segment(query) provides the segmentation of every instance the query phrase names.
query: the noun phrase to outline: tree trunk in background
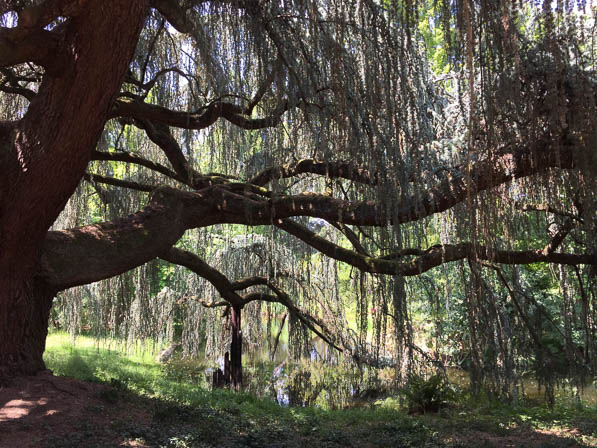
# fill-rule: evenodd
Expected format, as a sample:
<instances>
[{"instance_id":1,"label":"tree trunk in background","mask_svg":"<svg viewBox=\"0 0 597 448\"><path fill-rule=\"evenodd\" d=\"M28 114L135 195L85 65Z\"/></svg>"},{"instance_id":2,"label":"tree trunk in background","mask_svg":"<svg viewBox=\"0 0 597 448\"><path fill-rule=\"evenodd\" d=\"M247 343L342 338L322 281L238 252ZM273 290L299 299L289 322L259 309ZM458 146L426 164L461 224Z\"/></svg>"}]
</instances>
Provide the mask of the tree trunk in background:
<instances>
[{"instance_id":1,"label":"tree trunk in background","mask_svg":"<svg viewBox=\"0 0 597 448\"><path fill-rule=\"evenodd\" d=\"M232 330L231 353L230 366L232 386L237 390L242 389L242 342L241 319L241 314L242 308L238 306L232 306Z\"/></svg>"}]
</instances>

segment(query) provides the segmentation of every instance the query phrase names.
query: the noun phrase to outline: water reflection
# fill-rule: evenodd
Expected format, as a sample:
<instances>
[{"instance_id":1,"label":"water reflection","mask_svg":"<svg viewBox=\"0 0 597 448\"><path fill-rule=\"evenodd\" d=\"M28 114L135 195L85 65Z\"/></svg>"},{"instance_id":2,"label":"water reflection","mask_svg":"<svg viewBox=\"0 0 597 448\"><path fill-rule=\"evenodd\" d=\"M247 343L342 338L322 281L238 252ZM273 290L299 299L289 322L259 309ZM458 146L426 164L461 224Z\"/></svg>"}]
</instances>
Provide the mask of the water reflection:
<instances>
[{"instance_id":1,"label":"water reflection","mask_svg":"<svg viewBox=\"0 0 597 448\"><path fill-rule=\"evenodd\" d=\"M391 369L381 370L365 368L359 368L351 363L337 362L333 364L321 361L320 356L313 351L308 359L296 362L285 360L275 366L267 362L255 364L251 366L245 366L245 389L262 396L270 396L279 404L283 406L296 406L300 407L311 406L327 409L335 409L368 405L382 396L387 396L397 393L394 378L394 373Z\"/></svg>"},{"instance_id":2,"label":"water reflection","mask_svg":"<svg viewBox=\"0 0 597 448\"><path fill-rule=\"evenodd\" d=\"M286 360L274 367L266 364L245 367L248 390L261 396L271 396L280 406L312 406L324 409L334 409L371 406L380 400L393 396L399 398L399 386L394 368L382 369L360 368L350 363L340 362L332 365L313 358L297 362ZM571 404L578 400L586 405L597 405L597 390L593 384L579 391L569 387L561 387L556 393L559 401ZM537 381L529 378L522 381L521 396L542 404L544 397L544 391L538 387ZM448 368L447 373L449 382L458 390L465 391L469 389L469 378L467 372L459 368Z\"/></svg>"},{"instance_id":3,"label":"water reflection","mask_svg":"<svg viewBox=\"0 0 597 448\"><path fill-rule=\"evenodd\" d=\"M312 406L324 409L334 409L370 406L385 398L399 395L401 385L394 368L377 369L356 365L343 359L326 345L314 343L307 358L300 361L291 361L284 346L278 352L275 360L270 362L268 354L246 356L244 367L245 389L257 395L272 397L280 406ZM597 405L597 388L593 385L589 385L580 392L571 387L561 388L555 393L560 402L572 403L577 400L587 405ZM446 370L448 380L457 390L466 391L470 384L468 373L461 368L453 367ZM541 403L544 398L544 392L532 378L521 381L520 396Z\"/></svg>"}]
</instances>

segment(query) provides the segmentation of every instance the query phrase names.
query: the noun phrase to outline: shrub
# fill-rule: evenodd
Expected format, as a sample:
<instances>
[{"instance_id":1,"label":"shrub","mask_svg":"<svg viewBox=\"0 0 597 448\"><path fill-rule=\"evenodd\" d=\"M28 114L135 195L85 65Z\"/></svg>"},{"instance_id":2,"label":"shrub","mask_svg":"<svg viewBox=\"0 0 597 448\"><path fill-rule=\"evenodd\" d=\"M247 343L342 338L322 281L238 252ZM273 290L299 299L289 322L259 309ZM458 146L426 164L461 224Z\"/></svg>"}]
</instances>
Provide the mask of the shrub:
<instances>
[{"instance_id":1,"label":"shrub","mask_svg":"<svg viewBox=\"0 0 597 448\"><path fill-rule=\"evenodd\" d=\"M446 406L449 401L454 399L454 391L444 375L438 374L432 376L427 379L419 375L411 374L408 378L406 386L401 389L401 393L406 397L407 401L409 414L434 412L438 412L441 408Z\"/></svg>"}]
</instances>

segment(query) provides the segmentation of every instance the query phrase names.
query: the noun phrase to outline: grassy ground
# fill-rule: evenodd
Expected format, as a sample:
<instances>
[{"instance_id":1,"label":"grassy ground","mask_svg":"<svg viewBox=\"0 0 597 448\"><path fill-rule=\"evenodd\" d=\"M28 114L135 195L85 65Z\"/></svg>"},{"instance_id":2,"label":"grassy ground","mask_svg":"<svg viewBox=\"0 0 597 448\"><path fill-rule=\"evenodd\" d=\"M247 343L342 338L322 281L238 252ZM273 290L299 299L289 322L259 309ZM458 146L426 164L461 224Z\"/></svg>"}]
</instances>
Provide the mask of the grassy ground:
<instances>
[{"instance_id":1,"label":"grassy ground","mask_svg":"<svg viewBox=\"0 0 597 448\"><path fill-rule=\"evenodd\" d=\"M56 334L49 337L45 358L48 366L56 375L63 375L87 381L108 383L111 387L101 389L77 424L81 430L40 441L40 447L109 446L201 447L405 447L413 446L442 447L534 446L539 447L597 446L597 407L557 406L553 411L542 407L513 407L502 404L460 399L453 405L437 414L410 417L397 399L385 399L365 408L329 411L316 408L287 408L276 405L273 400L225 390L206 390L201 364L179 362L164 366L156 364L147 352L126 356L117 351L97 349L91 339L79 338L76 347L71 346L67 336ZM118 444L93 435L101 429L94 426L94 415L115 412L132 418L120 418L110 422L110 430Z\"/></svg>"}]
</instances>

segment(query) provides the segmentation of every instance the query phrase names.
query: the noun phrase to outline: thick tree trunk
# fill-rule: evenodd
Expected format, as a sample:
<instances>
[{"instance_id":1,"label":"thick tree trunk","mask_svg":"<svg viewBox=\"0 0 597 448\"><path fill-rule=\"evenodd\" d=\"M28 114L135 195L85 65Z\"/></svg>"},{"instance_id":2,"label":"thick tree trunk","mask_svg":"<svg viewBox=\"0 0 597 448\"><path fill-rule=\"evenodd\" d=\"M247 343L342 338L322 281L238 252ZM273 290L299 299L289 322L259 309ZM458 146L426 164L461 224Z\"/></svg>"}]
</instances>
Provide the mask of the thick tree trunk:
<instances>
[{"instance_id":1,"label":"thick tree trunk","mask_svg":"<svg viewBox=\"0 0 597 448\"><path fill-rule=\"evenodd\" d=\"M22 375L29 375L45 369L42 357L45 347L48 325L48 320L54 293L42 280L36 279L30 282L20 282L16 284L5 277L0 279L0 383L7 378Z\"/></svg>"},{"instance_id":2,"label":"thick tree trunk","mask_svg":"<svg viewBox=\"0 0 597 448\"><path fill-rule=\"evenodd\" d=\"M42 279L35 277L40 271L40 253L48 231L79 183L103 128L130 63L148 7L147 0L106 0L93 2L79 2L75 15L66 22L59 36L61 42L60 63L52 73L46 71L36 96L32 99L24 117L17 121L0 123L0 261L0 374L5 377L36 372L45 368L42 359L47 331L48 316L54 292Z\"/></svg>"},{"instance_id":3,"label":"thick tree trunk","mask_svg":"<svg viewBox=\"0 0 597 448\"><path fill-rule=\"evenodd\" d=\"M232 386L237 390L242 389L242 342L241 319L241 312L242 308L239 306L232 306L232 331L231 352L230 369Z\"/></svg>"}]
</instances>

